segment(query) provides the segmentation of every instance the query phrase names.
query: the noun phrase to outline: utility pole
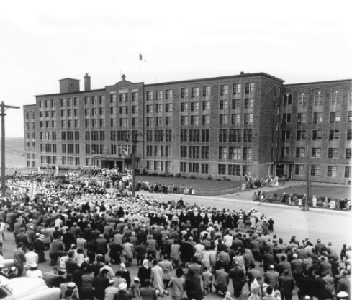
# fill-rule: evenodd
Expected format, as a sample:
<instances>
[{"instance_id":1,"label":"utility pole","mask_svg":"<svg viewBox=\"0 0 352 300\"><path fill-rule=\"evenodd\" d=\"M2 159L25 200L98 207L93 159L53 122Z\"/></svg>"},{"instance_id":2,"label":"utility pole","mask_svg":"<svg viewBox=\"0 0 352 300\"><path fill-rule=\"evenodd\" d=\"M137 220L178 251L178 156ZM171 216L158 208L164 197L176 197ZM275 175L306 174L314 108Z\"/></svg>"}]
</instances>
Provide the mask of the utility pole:
<instances>
[{"instance_id":1,"label":"utility pole","mask_svg":"<svg viewBox=\"0 0 352 300\"><path fill-rule=\"evenodd\" d=\"M309 163L310 165L309 152L309 147L307 144L306 151L307 156L306 169L306 184L307 186L306 197L304 205L302 208L302 211L309 211L309 207L308 203L310 195L310 175L309 170L310 172Z\"/></svg>"},{"instance_id":2,"label":"utility pole","mask_svg":"<svg viewBox=\"0 0 352 300\"><path fill-rule=\"evenodd\" d=\"M131 137L127 139L127 142L131 141L132 143L132 197L135 197L135 173L136 155L136 146L139 141L138 140L138 136L144 136L140 133L139 133L132 131Z\"/></svg>"},{"instance_id":3,"label":"utility pole","mask_svg":"<svg viewBox=\"0 0 352 300\"><path fill-rule=\"evenodd\" d=\"M6 197L6 193L5 172L6 168L5 157L5 113L5 108L7 109L8 108L19 109L20 107L5 105L3 101L1 101L1 111L0 115L1 119L1 197Z\"/></svg>"}]
</instances>

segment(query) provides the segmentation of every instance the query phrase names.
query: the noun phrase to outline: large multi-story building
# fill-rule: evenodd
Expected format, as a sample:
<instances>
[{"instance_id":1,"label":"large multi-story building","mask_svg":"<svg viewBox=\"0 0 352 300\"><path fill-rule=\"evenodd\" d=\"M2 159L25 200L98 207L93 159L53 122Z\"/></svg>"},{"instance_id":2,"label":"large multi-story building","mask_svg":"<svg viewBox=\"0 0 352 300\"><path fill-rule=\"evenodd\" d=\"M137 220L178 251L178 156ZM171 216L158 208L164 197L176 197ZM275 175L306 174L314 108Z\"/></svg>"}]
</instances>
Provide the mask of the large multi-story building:
<instances>
[{"instance_id":1,"label":"large multi-story building","mask_svg":"<svg viewBox=\"0 0 352 300\"><path fill-rule=\"evenodd\" d=\"M27 167L48 167L73 168L95 166L124 170L131 167L132 140L136 141L136 167L149 173L166 173L207 178L241 180L245 174L257 177L276 175L298 180L306 179L307 161L312 180L316 181L351 184L351 162L352 80L292 84L284 85L282 80L264 73L242 73L238 75L149 84L128 82L123 75L122 80L113 85L91 91L91 78L87 73L84 79L84 91L80 91L79 79L65 78L60 80L60 93L36 96L36 104L24 106L25 151L27 155Z\"/></svg>"}]
</instances>

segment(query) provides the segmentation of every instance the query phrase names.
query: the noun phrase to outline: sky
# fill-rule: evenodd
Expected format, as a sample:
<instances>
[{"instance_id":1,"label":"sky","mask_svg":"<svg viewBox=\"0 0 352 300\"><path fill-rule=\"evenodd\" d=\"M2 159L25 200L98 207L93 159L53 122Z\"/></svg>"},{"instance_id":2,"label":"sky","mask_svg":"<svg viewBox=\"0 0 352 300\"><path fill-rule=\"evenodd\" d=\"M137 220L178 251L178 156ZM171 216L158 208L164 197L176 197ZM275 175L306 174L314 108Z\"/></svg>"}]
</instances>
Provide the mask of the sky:
<instances>
[{"instance_id":1,"label":"sky","mask_svg":"<svg viewBox=\"0 0 352 300\"><path fill-rule=\"evenodd\" d=\"M90 73L93 90L120 82L121 74L126 74L126 81L150 83L239 74L241 72L265 72L282 79L288 83L346 79L351 78L352 37L350 20L351 2L346 0L336 1L274 1L268 0L226 1L191 0L165 1L113 1L69 0L35 1L22 0L18 1L4 1L0 3L0 100L6 104L22 107L18 110L10 109L6 112L5 130L8 137L23 137L23 105L35 103L35 95L59 92L59 79L69 77L81 79L81 90L85 73ZM141 52L144 61L138 60Z\"/></svg>"}]
</instances>

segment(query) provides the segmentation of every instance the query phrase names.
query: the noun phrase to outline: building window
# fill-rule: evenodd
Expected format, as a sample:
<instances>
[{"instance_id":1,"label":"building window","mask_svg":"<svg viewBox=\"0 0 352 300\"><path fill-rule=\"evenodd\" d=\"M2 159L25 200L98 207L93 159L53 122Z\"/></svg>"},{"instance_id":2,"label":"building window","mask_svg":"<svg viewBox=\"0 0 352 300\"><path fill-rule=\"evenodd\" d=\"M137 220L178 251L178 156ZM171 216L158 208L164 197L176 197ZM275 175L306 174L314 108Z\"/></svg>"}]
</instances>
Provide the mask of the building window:
<instances>
[{"instance_id":1,"label":"building window","mask_svg":"<svg viewBox=\"0 0 352 300\"><path fill-rule=\"evenodd\" d=\"M202 101L202 110L204 111L205 110L209 110L210 106L210 102L208 101Z\"/></svg>"},{"instance_id":2,"label":"building window","mask_svg":"<svg viewBox=\"0 0 352 300\"><path fill-rule=\"evenodd\" d=\"M306 136L306 134L305 130L297 130L297 140L304 140Z\"/></svg>"},{"instance_id":3,"label":"building window","mask_svg":"<svg viewBox=\"0 0 352 300\"><path fill-rule=\"evenodd\" d=\"M210 123L210 116L208 115L202 115L202 125L205 125Z\"/></svg>"},{"instance_id":4,"label":"building window","mask_svg":"<svg viewBox=\"0 0 352 300\"><path fill-rule=\"evenodd\" d=\"M218 164L218 174L221 175L226 175L226 165L224 164Z\"/></svg>"},{"instance_id":5,"label":"building window","mask_svg":"<svg viewBox=\"0 0 352 300\"><path fill-rule=\"evenodd\" d=\"M199 173L199 163L189 163L189 173Z\"/></svg>"},{"instance_id":6,"label":"building window","mask_svg":"<svg viewBox=\"0 0 352 300\"><path fill-rule=\"evenodd\" d=\"M306 93L299 93L298 96L298 106L301 107L307 107L308 103L308 94Z\"/></svg>"},{"instance_id":7,"label":"building window","mask_svg":"<svg viewBox=\"0 0 352 300\"><path fill-rule=\"evenodd\" d=\"M227 147L220 146L219 149L219 159L226 159L227 157Z\"/></svg>"},{"instance_id":8,"label":"building window","mask_svg":"<svg viewBox=\"0 0 352 300\"><path fill-rule=\"evenodd\" d=\"M199 142L199 129L190 129L189 132L189 142Z\"/></svg>"},{"instance_id":9,"label":"building window","mask_svg":"<svg viewBox=\"0 0 352 300\"><path fill-rule=\"evenodd\" d=\"M187 157L187 146L180 146L180 157L183 158Z\"/></svg>"},{"instance_id":10,"label":"building window","mask_svg":"<svg viewBox=\"0 0 352 300\"><path fill-rule=\"evenodd\" d=\"M285 130L283 131L282 132L282 140L289 140L290 138L290 131L286 130Z\"/></svg>"},{"instance_id":11,"label":"building window","mask_svg":"<svg viewBox=\"0 0 352 300\"><path fill-rule=\"evenodd\" d=\"M252 160L252 148L250 147L243 147L243 159L246 160Z\"/></svg>"},{"instance_id":12,"label":"building window","mask_svg":"<svg viewBox=\"0 0 352 300\"><path fill-rule=\"evenodd\" d=\"M305 157L305 148L303 147L297 147L296 150L296 157Z\"/></svg>"},{"instance_id":13,"label":"building window","mask_svg":"<svg viewBox=\"0 0 352 300\"><path fill-rule=\"evenodd\" d=\"M329 140L335 140L339 139L339 130L330 130L329 135Z\"/></svg>"},{"instance_id":14,"label":"building window","mask_svg":"<svg viewBox=\"0 0 352 300\"><path fill-rule=\"evenodd\" d=\"M187 142L187 129L181 129L180 140L182 142Z\"/></svg>"},{"instance_id":15,"label":"building window","mask_svg":"<svg viewBox=\"0 0 352 300\"><path fill-rule=\"evenodd\" d=\"M241 142L241 130L239 129L230 129L229 136L229 142Z\"/></svg>"},{"instance_id":16,"label":"building window","mask_svg":"<svg viewBox=\"0 0 352 300\"><path fill-rule=\"evenodd\" d=\"M252 99L245 99L245 108L253 108L254 104L254 99L250 98Z\"/></svg>"},{"instance_id":17,"label":"building window","mask_svg":"<svg viewBox=\"0 0 352 300\"><path fill-rule=\"evenodd\" d=\"M181 125L188 125L188 117L186 116L181 116Z\"/></svg>"},{"instance_id":18,"label":"building window","mask_svg":"<svg viewBox=\"0 0 352 300\"><path fill-rule=\"evenodd\" d=\"M348 129L347 132L347 140L351 140L352 138L352 129Z\"/></svg>"},{"instance_id":19,"label":"building window","mask_svg":"<svg viewBox=\"0 0 352 300\"><path fill-rule=\"evenodd\" d=\"M322 106L323 104L324 97L324 93L322 93L319 91L320 92L316 92L314 95L314 106Z\"/></svg>"},{"instance_id":20,"label":"building window","mask_svg":"<svg viewBox=\"0 0 352 300\"><path fill-rule=\"evenodd\" d=\"M296 164L295 167L295 175L303 176L304 174L304 165L298 164Z\"/></svg>"},{"instance_id":21,"label":"building window","mask_svg":"<svg viewBox=\"0 0 352 300\"><path fill-rule=\"evenodd\" d=\"M304 124L307 123L307 113L298 113L297 122L298 123Z\"/></svg>"},{"instance_id":22,"label":"building window","mask_svg":"<svg viewBox=\"0 0 352 300\"><path fill-rule=\"evenodd\" d=\"M284 94L283 99L283 106L290 105L292 105L292 94Z\"/></svg>"},{"instance_id":23,"label":"building window","mask_svg":"<svg viewBox=\"0 0 352 300\"><path fill-rule=\"evenodd\" d=\"M203 86L202 91L203 89L203 96L209 96L210 94L210 87L208 86Z\"/></svg>"},{"instance_id":24,"label":"building window","mask_svg":"<svg viewBox=\"0 0 352 300\"><path fill-rule=\"evenodd\" d=\"M229 159L234 160L240 160L242 159L241 154L241 147L229 147Z\"/></svg>"},{"instance_id":25,"label":"building window","mask_svg":"<svg viewBox=\"0 0 352 300\"><path fill-rule=\"evenodd\" d=\"M330 123L338 122L340 121L341 113L339 112L330 112Z\"/></svg>"},{"instance_id":26,"label":"building window","mask_svg":"<svg viewBox=\"0 0 352 300\"><path fill-rule=\"evenodd\" d=\"M192 98L199 97L199 88L191 88L191 96Z\"/></svg>"},{"instance_id":27,"label":"building window","mask_svg":"<svg viewBox=\"0 0 352 300\"><path fill-rule=\"evenodd\" d=\"M327 175L329 177L336 177L337 175L337 166L328 166L328 170Z\"/></svg>"},{"instance_id":28,"label":"building window","mask_svg":"<svg viewBox=\"0 0 352 300\"><path fill-rule=\"evenodd\" d=\"M321 140L322 138L322 130L313 130L312 133L312 140Z\"/></svg>"},{"instance_id":29,"label":"building window","mask_svg":"<svg viewBox=\"0 0 352 300\"><path fill-rule=\"evenodd\" d=\"M220 93L221 97L223 95L228 95L228 85L220 85Z\"/></svg>"},{"instance_id":30,"label":"building window","mask_svg":"<svg viewBox=\"0 0 352 300\"><path fill-rule=\"evenodd\" d=\"M243 140L245 142L252 142L252 129L244 129Z\"/></svg>"},{"instance_id":31,"label":"building window","mask_svg":"<svg viewBox=\"0 0 352 300\"><path fill-rule=\"evenodd\" d=\"M163 99L163 91L161 90L157 91L156 92L156 100L160 100Z\"/></svg>"},{"instance_id":32,"label":"building window","mask_svg":"<svg viewBox=\"0 0 352 300\"><path fill-rule=\"evenodd\" d=\"M148 101L153 100L153 92L151 91L147 91L146 94L146 100Z\"/></svg>"},{"instance_id":33,"label":"building window","mask_svg":"<svg viewBox=\"0 0 352 300\"><path fill-rule=\"evenodd\" d=\"M233 94L235 95L239 95L241 92L241 85L240 83L237 83L233 84Z\"/></svg>"},{"instance_id":34,"label":"building window","mask_svg":"<svg viewBox=\"0 0 352 300\"><path fill-rule=\"evenodd\" d=\"M202 142L209 142L209 129L202 129Z\"/></svg>"},{"instance_id":35,"label":"building window","mask_svg":"<svg viewBox=\"0 0 352 300\"><path fill-rule=\"evenodd\" d=\"M171 103L167 103L169 104L165 104L165 112L172 112L173 108L173 104Z\"/></svg>"},{"instance_id":36,"label":"building window","mask_svg":"<svg viewBox=\"0 0 352 300\"><path fill-rule=\"evenodd\" d=\"M253 114L251 113L245 113L244 116L244 124L252 124L253 122Z\"/></svg>"},{"instance_id":37,"label":"building window","mask_svg":"<svg viewBox=\"0 0 352 300\"><path fill-rule=\"evenodd\" d=\"M328 158L338 158L339 154L339 149L337 148L328 148Z\"/></svg>"},{"instance_id":38,"label":"building window","mask_svg":"<svg viewBox=\"0 0 352 300\"><path fill-rule=\"evenodd\" d=\"M219 142L227 142L227 129L220 129L219 132Z\"/></svg>"},{"instance_id":39,"label":"building window","mask_svg":"<svg viewBox=\"0 0 352 300\"><path fill-rule=\"evenodd\" d=\"M314 112L313 115L313 123L322 123L323 121L323 113L321 112Z\"/></svg>"},{"instance_id":40,"label":"building window","mask_svg":"<svg viewBox=\"0 0 352 300\"><path fill-rule=\"evenodd\" d=\"M291 123L291 114L287 114L285 112L282 116L282 123L285 124Z\"/></svg>"},{"instance_id":41,"label":"building window","mask_svg":"<svg viewBox=\"0 0 352 300\"><path fill-rule=\"evenodd\" d=\"M335 91L331 93L331 105L340 105L341 103L342 93L338 91Z\"/></svg>"},{"instance_id":42,"label":"building window","mask_svg":"<svg viewBox=\"0 0 352 300\"><path fill-rule=\"evenodd\" d=\"M352 122L352 111L348 111L348 119L347 117L348 122Z\"/></svg>"},{"instance_id":43,"label":"building window","mask_svg":"<svg viewBox=\"0 0 352 300\"><path fill-rule=\"evenodd\" d=\"M188 98L188 88L181 88L181 97L182 99L187 98Z\"/></svg>"},{"instance_id":44,"label":"building window","mask_svg":"<svg viewBox=\"0 0 352 300\"><path fill-rule=\"evenodd\" d=\"M227 124L228 120L228 118L227 114L220 114L220 118L219 122L220 120L220 125L224 125Z\"/></svg>"},{"instance_id":45,"label":"building window","mask_svg":"<svg viewBox=\"0 0 352 300\"><path fill-rule=\"evenodd\" d=\"M282 157L286 157L290 156L290 148L288 147L281 147L281 155Z\"/></svg>"},{"instance_id":46,"label":"building window","mask_svg":"<svg viewBox=\"0 0 352 300\"><path fill-rule=\"evenodd\" d=\"M209 159L209 146L202 146L202 159Z\"/></svg>"},{"instance_id":47,"label":"building window","mask_svg":"<svg viewBox=\"0 0 352 300\"><path fill-rule=\"evenodd\" d=\"M169 89L170 90L166 90L166 99L170 99L173 98L173 90Z\"/></svg>"},{"instance_id":48,"label":"building window","mask_svg":"<svg viewBox=\"0 0 352 300\"><path fill-rule=\"evenodd\" d=\"M198 159L199 157L199 146L189 146L189 158L193 158Z\"/></svg>"},{"instance_id":49,"label":"building window","mask_svg":"<svg viewBox=\"0 0 352 300\"><path fill-rule=\"evenodd\" d=\"M180 162L180 172L187 172L186 162Z\"/></svg>"},{"instance_id":50,"label":"building window","mask_svg":"<svg viewBox=\"0 0 352 300\"><path fill-rule=\"evenodd\" d=\"M232 114L232 124L240 124L240 114Z\"/></svg>"},{"instance_id":51,"label":"building window","mask_svg":"<svg viewBox=\"0 0 352 300\"><path fill-rule=\"evenodd\" d=\"M346 148L346 159L351 159L351 148Z\"/></svg>"},{"instance_id":52,"label":"building window","mask_svg":"<svg viewBox=\"0 0 352 300\"><path fill-rule=\"evenodd\" d=\"M315 158L321 158L321 148L312 148L312 157Z\"/></svg>"},{"instance_id":53,"label":"building window","mask_svg":"<svg viewBox=\"0 0 352 300\"><path fill-rule=\"evenodd\" d=\"M241 101L238 99L233 99L232 102L232 109L240 109L241 107Z\"/></svg>"},{"instance_id":54,"label":"building window","mask_svg":"<svg viewBox=\"0 0 352 300\"><path fill-rule=\"evenodd\" d=\"M186 102L182 102L181 105L181 112L187 111L188 109L188 103Z\"/></svg>"},{"instance_id":55,"label":"building window","mask_svg":"<svg viewBox=\"0 0 352 300\"><path fill-rule=\"evenodd\" d=\"M320 165L311 165L311 176L320 176Z\"/></svg>"},{"instance_id":56,"label":"building window","mask_svg":"<svg viewBox=\"0 0 352 300\"><path fill-rule=\"evenodd\" d=\"M116 97L117 99L116 95L116 94L117 93L113 92L111 93L110 94L110 103L116 103ZM85 103L87 106L86 98L88 97L85 97Z\"/></svg>"},{"instance_id":57,"label":"building window","mask_svg":"<svg viewBox=\"0 0 352 300\"><path fill-rule=\"evenodd\" d=\"M351 178L351 166L345 166L345 170L344 175L345 178Z\"/></svg>"},{"instance_id":58,"label":"building window","mask_svg":"<svg viewBox=\"0 0 352 300\"><path fill-rule=\"evenodd\" d=\"M219 105L219 109L221 110L228 109L228 101L226 100L220 100Z\"/></svg>"},{"instance_id":59,"label":"building window","mask_svg":"<svg viewBox=\"0 0 352 300\"><path fill-rule=\"evenodd\" d=\"M253 82L249 82L245 84L245 94L249 94L254 92L254 84Z\"/></svg>"},{"instance_id":60,"label":"building window","mask_svg":"<svg viewBox=\"0 0 352 300\"><path fill-rule=\"evenodd\" d=\"M228 165L228 175L236 176L240 176L240 165Z\"/></svg>"},{"instance_id":61,"label":"building window","mask_svg":"<svg viewBox=\"0 0 352 300\"><path fill-rule=\"evenodd\" d=\"M207 164L201 164L202 172L202 174L208 174L209 172L209 165Z\"/></svg>"},{"instance_id":62,"label":"building window","mask_svg":"<svg viewBox=\"0 0 352 300\"><path fill-rule=\"evenodd\" d=\"M199 111L199 102L191 102L191 110L192 112L197 111Z\"/></svg>"}]
</instances>

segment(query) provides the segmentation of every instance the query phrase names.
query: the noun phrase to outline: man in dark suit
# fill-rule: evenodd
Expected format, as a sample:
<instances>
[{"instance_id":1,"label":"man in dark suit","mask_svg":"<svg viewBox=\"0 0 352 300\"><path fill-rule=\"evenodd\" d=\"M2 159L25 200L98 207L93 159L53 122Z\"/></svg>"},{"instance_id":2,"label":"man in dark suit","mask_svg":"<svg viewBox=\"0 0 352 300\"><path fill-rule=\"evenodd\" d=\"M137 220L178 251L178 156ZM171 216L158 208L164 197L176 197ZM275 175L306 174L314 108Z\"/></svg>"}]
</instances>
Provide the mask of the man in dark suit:
<instances>
[{"instance_id":1,"label":"man in dark suit","mask_svg":"<svg viewBox=\"0 0 352 300\"><path fill-rule=\"evenodd\" d=\"M284 300L291 300L292 298L292 292L294 288L294 278L290 275L288 270L284 270L283 273L283 275L279 277L279 284L281 295L281 299Z\"/></svg>"},{"instance_id":2,"label":"man in dark suit","mask_svg":"<svg viewBox=\"0 0 352 300\"><path fill-rule=\"evenodd\" d=\"M234 293L234 295L237 299L241 294L242 290L245 283L245 278L244 271L241 269L239 269L238 263L239 262L235 261L234 266L234 268L230 270L230 272L229 276L232 280Z\"/></svg>"},{"instance_id":3,"label":"man in dark suit","mask_svg":"<svg viewBox=\"0 0 352 300\"><path fill-rule=\"evenodd\" d=\"M199 300L203 299L203 294L200 281L200 278L198 278L194 276L194 272L193 270L189 270L189 272L185 282L185 288L186 294L189 300L196 299L194 300Z\"/></svg>"},{"instance_id":4,"label":"man in dark suit","mask_svg":"<svg viewBox=\"0 0 352 300\"><path fill-rule=\"evenodd\" d=\"M264 277L264 282L270 285L275 289L278 289L279 287L279 273L274 270L274 266L273 265L269 266L269 267L267 272L265 272Z\"/></svg>"},{"instance_id":5,"label":"man in dark suit","mask_svg":"<svg viewBox=\"0 0 352 300\"><path fill-rule=\"evenodd\" d=\"M97 300L104 300L105 290L109 285L108 272L108 270L107 269L103 269L100 274L101 275L97 276L93 284L95 289L94 290L94 295Z\"/></svg>"},{"instance_id":6,"label":"man in dark suit","mask_svg":"<svg viewBox=\"0 0 352 300\"><path fill-rule=\"evenodd\" d=\"M97 238L95 242L96 244L96 254L100 254L103 255L104 258L107 251L107 239L105 239L103 234L100 234L99 238Z\"/></svg>"}]
</instances>

